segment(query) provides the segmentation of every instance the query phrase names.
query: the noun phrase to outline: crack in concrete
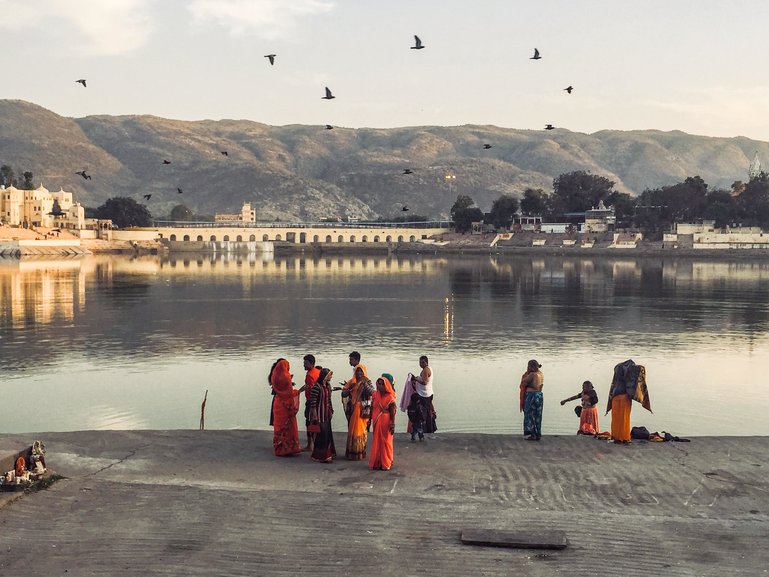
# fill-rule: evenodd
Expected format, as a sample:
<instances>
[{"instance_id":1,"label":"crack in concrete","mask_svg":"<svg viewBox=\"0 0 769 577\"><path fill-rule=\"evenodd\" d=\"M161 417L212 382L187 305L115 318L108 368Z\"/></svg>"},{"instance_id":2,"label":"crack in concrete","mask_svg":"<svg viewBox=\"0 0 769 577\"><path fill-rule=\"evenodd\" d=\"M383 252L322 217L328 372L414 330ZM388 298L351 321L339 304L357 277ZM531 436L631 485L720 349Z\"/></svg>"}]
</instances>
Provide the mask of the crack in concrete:
<instances>
[{"instance_id":1,"label":"crack in concrete","mask_svg":"<svg viewBox=\"0 0 769 577\"><path fill-rule=\"evenodd\" d=\"M150 445L145 444L131 451L124 457L104 467L84 476L89 477L95 476L115 466L123 463L135 456L138 451L145 448Z\"/></svg>"}]
</instances>

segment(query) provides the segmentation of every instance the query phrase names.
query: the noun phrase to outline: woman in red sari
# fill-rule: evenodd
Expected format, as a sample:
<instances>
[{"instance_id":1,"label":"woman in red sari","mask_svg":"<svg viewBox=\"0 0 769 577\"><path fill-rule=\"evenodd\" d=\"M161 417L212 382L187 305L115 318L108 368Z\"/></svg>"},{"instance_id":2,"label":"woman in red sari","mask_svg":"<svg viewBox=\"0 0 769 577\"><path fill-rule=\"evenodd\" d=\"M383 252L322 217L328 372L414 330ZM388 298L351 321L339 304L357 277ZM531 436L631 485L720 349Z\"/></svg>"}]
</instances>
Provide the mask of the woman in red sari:
<instances>
[{"instance_id":1,"label":"woman in red sari","mask_svg":"<svg viewBox=\"0 0 769 577\"><path fill-rule=\"evenodd\" d=\"M372 443L369 464L369 469L389 470L393 463L393 437L395 429L396 401L392 385L387 377L381 376L376 382L376 390L373 394L372 401Z\"/></svg>"},{"instance_id":2,"label":"woman in red sari","mask_svg":"<svg viewBox=\"0 0 769 577\"><path fill-rule=\"evenodd\" d=\"M274 454L278 456L290 456L301 452L296 415L299 408L299 396L304 387L298 390L294 388L288 360L280 359L273 368L270 377L270 383L274 392L273 411L273 427L274 431L273 440Z\"/></svg>"}]
</instances>

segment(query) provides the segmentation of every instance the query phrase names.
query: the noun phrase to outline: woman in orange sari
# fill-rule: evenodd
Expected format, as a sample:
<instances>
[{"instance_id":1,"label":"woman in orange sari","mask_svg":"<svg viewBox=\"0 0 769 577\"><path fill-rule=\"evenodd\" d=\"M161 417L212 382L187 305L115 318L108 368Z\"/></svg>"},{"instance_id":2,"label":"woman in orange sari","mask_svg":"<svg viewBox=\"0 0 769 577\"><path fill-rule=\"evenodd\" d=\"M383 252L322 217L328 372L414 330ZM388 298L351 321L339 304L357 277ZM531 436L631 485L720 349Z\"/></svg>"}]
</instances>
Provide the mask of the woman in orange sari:
<instances>
[{"instance_id":1,"label":"woman in orange sari","mask_svg":"<svg viewBox=\"0 0 769 577\"><path fill-rule=\"evenodd\" d=\"M383 375L376 382L376 390L373 394L372 401L372 444L369 465L369 469L389 470L393 463L393 437L395 429L395 421L396 409L395 394L389 379Z\"/></svg>"},{"instance_id":2,"label":"woman in orange sari","mask_svg":"<svg viewBox=\"0 0 769 577\"><path fill-rule=\"evenodd\" d=\"M274 454L278 456L290 456L301 452L296 415L299 408L299 396L304 387L298 390L294 388L288 360L280 359L273 368L270 377L270 383L274 392L273 411L274 416L273 423L273 444Z\"/></svg>"},{"instance_id":3,"label":"woman in orange sari","mask_svg":"<svg viewBox=\"0 0 769 577\"><path fill-rule=\"evenodd\" d=\"M345 412L348 417L348 431L345 455L348 460L364 460L366 456L367 430L370 419L370 412L366 416L365 411L371 409L371 396L374 390L372 383L367 377L365 368L359 364L355 369L354 378L347 382L342 389L342 396L345 403ZM363 407L367 408L362 412Z\"/></svg>"}]
</instances>

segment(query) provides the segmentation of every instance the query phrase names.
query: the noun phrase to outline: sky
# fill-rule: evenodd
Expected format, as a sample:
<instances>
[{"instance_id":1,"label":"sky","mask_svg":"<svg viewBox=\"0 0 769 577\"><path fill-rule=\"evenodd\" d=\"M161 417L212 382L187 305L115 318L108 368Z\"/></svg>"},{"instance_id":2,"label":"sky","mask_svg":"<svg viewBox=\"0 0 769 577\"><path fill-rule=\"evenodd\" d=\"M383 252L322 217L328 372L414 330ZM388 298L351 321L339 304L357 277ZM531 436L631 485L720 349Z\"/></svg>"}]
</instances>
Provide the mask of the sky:
<instances>
[{"instance_id":1,"label":"sky","mask_svg":"<svg viewBox=\"0 0 769 577\"><path fill-rule=\"evenodd\" d=\"M757 0L383 0L0 0L1 72L0 98L26 100L68 117L149 114L176 120L245 119L272 125L307 124L345 127L454 126L472 124L539 130L547 124L577 132L644 129L681 130L692 134L724 137L743 136L769 142L769 1ZM420 36L425 48L413 51L414 35ZM321 99L327 86L337 98ZM273 66L264 55L277 54ZM532 60L535 47L542 59ZM86 78L87 88L74 81Z\"/></svg>"}]
</instances>

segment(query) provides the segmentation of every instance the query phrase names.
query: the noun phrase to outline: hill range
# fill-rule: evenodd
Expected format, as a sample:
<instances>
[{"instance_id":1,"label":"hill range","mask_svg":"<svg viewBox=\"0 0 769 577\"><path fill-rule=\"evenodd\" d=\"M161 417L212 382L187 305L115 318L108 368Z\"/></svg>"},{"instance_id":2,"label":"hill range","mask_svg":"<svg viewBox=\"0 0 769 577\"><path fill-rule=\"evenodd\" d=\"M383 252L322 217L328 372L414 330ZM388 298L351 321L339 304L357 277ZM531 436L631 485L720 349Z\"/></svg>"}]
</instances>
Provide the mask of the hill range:
<instances>
[{"instance_id":1,"label":"hill range","mask_svg":"<svg viewBox=\"0 0 769 577\"><path fill-rule=\"evenodd\" d=\"M747 180L748 167L756 151L761 159L769 159L769 143L741 137L722 138L691 135L677 131L602 131L587 135L562 129L536 131L474 125L450 127L431 126L384 129L298 125L272 126L245 120L178 121L149 116L91 116L76 119L64 117L30 102L0 99L0 164L11 165L19 178L24 170L33 172L35 185L72 191L83 205L96 207L112 196L128 196L146 205L156 218L168 214L176 204L183 204L197 214L238 212L244 200L253 203L259 220L313 220L354 216L365 219L401 215L403 207L432 219L446 218L458 193L469 195L484 212L502 193L520 197L527 186L551 191L554 177L580 169L614 180L616 190L636 195L646 189L676 184L689 176L700 175L711 188L729 188L735 180ZM87 180L74 173L85 169L92 178Z\"/></svg>"}]
</instances>

